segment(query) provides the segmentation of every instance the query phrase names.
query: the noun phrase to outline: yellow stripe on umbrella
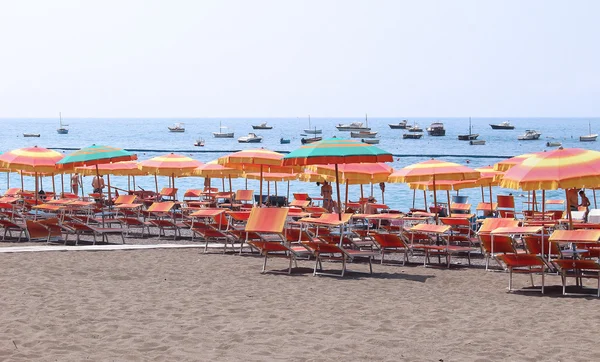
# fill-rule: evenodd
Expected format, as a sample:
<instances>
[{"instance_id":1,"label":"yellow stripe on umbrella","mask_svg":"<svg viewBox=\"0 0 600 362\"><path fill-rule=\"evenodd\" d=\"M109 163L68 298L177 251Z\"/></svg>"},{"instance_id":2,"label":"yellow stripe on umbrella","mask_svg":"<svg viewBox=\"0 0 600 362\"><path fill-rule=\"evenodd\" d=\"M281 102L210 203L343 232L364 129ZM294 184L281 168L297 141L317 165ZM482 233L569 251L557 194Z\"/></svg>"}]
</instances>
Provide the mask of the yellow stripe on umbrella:
<instances>
[{"instance_id":1,"label":"yellow stripe on umbrella","mask_svg":"<svg viewBox=\"0 0 600 362\"><path fill-rule=\"evenodd\" d=\"M202 163L189 157L172 153L160 156L139 162L138 167L139 169L155 176L155 181L156 191L158 194L158 183L156 177L158 175L168 176L172 178L172 185L175 186L175 177L188 176L193 172L193 170L202 165Z\"/></svg>"}]
</instances>

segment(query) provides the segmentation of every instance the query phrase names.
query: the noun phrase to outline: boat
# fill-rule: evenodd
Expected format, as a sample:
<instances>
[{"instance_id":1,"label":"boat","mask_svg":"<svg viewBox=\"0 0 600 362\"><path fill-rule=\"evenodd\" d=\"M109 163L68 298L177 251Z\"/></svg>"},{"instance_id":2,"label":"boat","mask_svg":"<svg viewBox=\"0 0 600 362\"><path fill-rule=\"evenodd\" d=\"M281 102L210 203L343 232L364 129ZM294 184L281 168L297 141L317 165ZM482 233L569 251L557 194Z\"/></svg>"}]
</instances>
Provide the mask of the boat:
<instances>
[{"instance_id":1,"label":"boat","mask_svg":"<svg viewBox=\"0 0 600 362\"><path fill-rule=\"evenodd\" d=\"M291 140L290 142L290 139L280 138L280 144L290 144Z\"/></svg>"},{"instance_id":2,"label":"boat","mask_svg":"<svg viewBox=\"0 0 600 362\"><path fill-rule=\"evenodd\" d=\"M168 128L170 132L181 133L185 132L185 128L183 123L175 123L173 126L169 127Z\"/></svg>"},{"instance_id":3,"label":"boat","mask_svg":"<svg viewBox=\"0 0 600 362\"><path fill-rule=\"evenodd\" d=\"M484 140L470 140L469 143L471 145L485 145L486 141Z\"/></svg>"},{"instance_id":4,"label":"boat","mask_svg":"<svg viewBox=\"0 0 600 362\"><path fill-rule=\"evenodd\" d=\"M591 122L589 122L589 133L588 135L580 136L580 142L592 142L597 140L598 134L592 134L591 131Z\"/></svg>"},{"instance_id":5,"label":"boat","mask_svg":"<svg viewBox=\"0 0 600 362\"><path fill-rule=\"evenodd\" d=\"M423 134L424 133L419 133L413 132L415 133L407 133L403 134L403 139L418 139L422 138Z\"/></svg>"},{"instance_id":6,"label":"boat","mask_svg":"<svg viewBox=\"0 0 600 362\"><path fill-rule=\"evenodd\" d=\"M223 132L223 129L227 129L227 127L222 126L220 121L219 126L219 132L213 132L213 136L216 138L233 138L234 136L234 132Z\"/></svg>"},{"instance_id":7,"label":"boat","mask_svg":"<svg viewBox=\"0 0 600 362\"><path fill-rule=\"evenodd\" d=\"M59 128L57 129L57 133L60 134L68 134L69 131L68 128L65 128L69 125L67 124L63 124L62 121L61 113L59 111Z\"/></svg>"},{"instance_id":8,"label":"boat","mask_svg":"<svg viewBox=\"0 0 600 362\"><path fill-rule=\"evenodd\" d=\"M272 126L268 126L267 123L268 122L264 122L258 125L252 125L253 130L254 129L269 130L273 128Z\"/></svg>"},{"instance_id":9,"label":"boat","mask_svg":"<svg viewBox=\"0 0 600 362\"><path fill-rule=\"evenodd\" d=\"M533 130L526 130L526 132L524 135L518 136L518 140L537 140L540 138L541 134L540 132Z\"/></svg>"},{"instance_id":10,"label":"boat","mask_svg":"<svg viewBox=\"0 0 600 362\"><path fill-rule=\"evenodd\" d=\"M423 129L415 122L412 126L408 125L407 124L406 129L410 132L423 132Z\"/></svg>"},{"instance_id":11,"label":"boat","mask_svg":"<svg viewBox=\"0 0 600 362\"><path fill-rule=\"evenodd\" d=\"M493 129L508 130L512 130L515 128L514 125L511 124L510 121L504 121L498 124L490 124L491 128Z\"/></svg>"},{"instance_id":12,"label":"boat","mask_svg":"<svg viewBox=\"0 0 600 362\"><path fill-rule=\"evenodd\" d=\"M322 137L320 137L316 136L316 137L305 138L301 138L301 143L303 144L307 144L317 142L322 140Z\"/></svg>"},{"instance_id":13,"label":"boat","mask_svg":"<svg viewBox=\"0 0 600 362\"><path fill-rule=\"evenodd\" d=\"M351 132L351 138L375 138L378 133L377 131L360 131L356 132Z\"/></svg>"},{"instance_id":14,"label":"boat","mask_svg":"<svg viewBox=\"0 0 600 362\"><path fill-rule=\"evenodd\" d=\"M194 146L202 147L206 144L205 143L204 139L197 139L197 140L194 144Z\"/></svg>"},{"instance_id":15,"label":"boat","mask_svg":"<svg viewBox=\"0 0 600 362\"><path fill-rule=\"evenodd\" d=\"M367 116L365 116L366 126L365 124L364 126L362 122L353 122L349 124L339 124L335 127L340 131L369 131L372 129L368 127L368 120Z\"/></svg>"},{"instance_id":16,"label":"boat","mask_svg":"<svg viewBox=\"0 0 600 362\"><path fill-rule=\"evenodd\" d=\"M322 129L317 129L316 127L312 127L311 129L311 122L310 115L308 117L309 123L309 127L310 128L304 129L304 133L309 134L320 134L322 133Z\"/></svg>"},{"instance_id":17,"label":"boat","mask_svg":"<svg viewBox=\"0 0 600 362\"><path fill-rule=\"evenodd\" d=\"M428 133L428 135L433 136L445 136L446 131L445 130L443 123L439 122L434 122L426 129Z\"/></svg>"},{"instance_id":18,"label":"boat","mask_svg":"<svg viewBox=\"0 0 600 362\"><path fill-rule=\"evenodd\" d=\"M558 147L562 146L562 143L558 141L548 141L546 144L547 147Z\"/></svg>"},{"instance_id":19,"label":"boat","mask_svg":"<svg viewBox=\"0 0 600 362\"><path fill-rule=\"evenodd\" d=\"M258 143L262 142L262 137L260 136L258 136L254 133L249 133L247 136L243 136L238 138L238 142L241 143Z\"/></svg>"},{"instance_id":20,"label":"boat","mask_svg":"<svg viewBox=\"0 0 600 362\"><path fill-rule=\"evenodd\" d=\"M37 134L31 133L25 133L24 132L23 137L40 137L40 135L38 132Z\"/></svg>"},{"instance_id":21,"label":"boat","mask_svg":"<svg viewBox=\"0 0 600 362\"><path fill-rule=\"evenodd\" d=\"M463 135L458 135L458 140L462 140L469 141L477 139L477 137L480 135L472 133L472 129L471 118L469 118L469 134Z\"/></svg>"},{"instance_id":22,"label":"boat","mask_svg":"<svg viewBox=\"0 0 600 362\"><path fill-rule=\"evenodd\" d=\"M396 124L388 124L391 129L406 129L407 127L407 120L404 120Z\"/></svg>"},{"instance_id":23,"label":"boat","mask_svg":"<svg viewBox=\"0 0 600 362\"><path fill-rule=\"evenodd\" d=\"M379 144L380 140L376 138L373 138L369 139L361 139L362 144L363 143L370 144Z\"/></svg>"}]
</instances>

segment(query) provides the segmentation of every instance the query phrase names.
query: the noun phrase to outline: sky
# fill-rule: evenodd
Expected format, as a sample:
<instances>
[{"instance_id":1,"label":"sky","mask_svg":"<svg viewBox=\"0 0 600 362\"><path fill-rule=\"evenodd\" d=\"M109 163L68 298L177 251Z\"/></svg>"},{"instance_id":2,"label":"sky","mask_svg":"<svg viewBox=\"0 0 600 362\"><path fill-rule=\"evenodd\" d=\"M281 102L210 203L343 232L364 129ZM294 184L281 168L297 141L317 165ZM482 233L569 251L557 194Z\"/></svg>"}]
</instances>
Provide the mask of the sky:
<instances>
[{"instance_id":1,"label":"sky","mask_svg":"<svg viewBox=\"0 0 600 362\"><path fill-rule=\"evenodd\" d=\"M600 57L598 16L600 1L526 0L416 0L341 0L188 0L18 1L0 0L0 117L56 117L59 111L66 117L293 117L310 115L314 117L406 117L448 116L517 117L600 116Z\"/></svg>"}]
</instances>

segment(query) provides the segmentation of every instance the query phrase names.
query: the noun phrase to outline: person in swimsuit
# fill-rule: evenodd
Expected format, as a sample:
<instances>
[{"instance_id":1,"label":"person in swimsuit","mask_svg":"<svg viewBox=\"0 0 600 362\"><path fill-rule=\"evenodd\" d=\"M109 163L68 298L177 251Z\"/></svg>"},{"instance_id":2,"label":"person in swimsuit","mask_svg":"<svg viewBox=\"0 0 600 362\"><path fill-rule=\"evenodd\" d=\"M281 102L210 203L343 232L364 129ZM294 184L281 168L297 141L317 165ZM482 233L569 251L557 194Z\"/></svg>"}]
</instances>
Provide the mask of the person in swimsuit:
<instances>
[{"instance_id":1,"label":"person in swimsuit","mask_svg":"<svg viewBox=\"0 0 600 362\"><path fill-rule=\"evenodd\" d=\"M74 173L71 177L71 189L73 194L78 195L78 192L80 181L78 173Z\"/></svg>"},{"instance_id":2,"label":"person in swimsuit","mask_svg":"<svg viewBox=\"0 0 600 362\"><path fill-rule=\"evenodd\" d=\"M323 198L323 207L329 211L330 212L332 212L334 205L332 197L332 188L330 184L326 181L324 181L322 186L321 187L321 195Z\"/></svg>"}]
</instances>

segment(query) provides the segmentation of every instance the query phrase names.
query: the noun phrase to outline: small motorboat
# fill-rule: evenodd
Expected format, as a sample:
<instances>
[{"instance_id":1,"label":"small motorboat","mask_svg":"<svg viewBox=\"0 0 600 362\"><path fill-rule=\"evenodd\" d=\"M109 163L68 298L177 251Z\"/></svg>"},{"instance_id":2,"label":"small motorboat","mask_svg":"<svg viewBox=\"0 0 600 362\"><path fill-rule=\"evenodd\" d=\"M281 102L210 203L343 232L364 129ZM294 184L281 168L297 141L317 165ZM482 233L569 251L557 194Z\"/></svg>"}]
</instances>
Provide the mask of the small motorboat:
<instances>
[{"instance_id":1,"label":"small motorboat","mask_svg":"<svg viewBox=\"0 0 600 362\"><path fill-rule=\"evenodd\" d=\"M589 124L589 133L588 135L580 136L580 142L592 142L597 140L598 134L592 134L591 131L591 121Z\"/></svg>"},{"instance_id":2,"label":"small motorboat","mask_svg":"<svg viewBox=\"0 0 600 362\"><path fill-rule=\"evenodd\" d=\"M183 123L175 123L173 126L169 127L168 128L170 132L181 133L185 132L185 128Z\"/></svg>"},{"instance_id":3,"label":"small motorboat","mask_svg":"<svg viewBox=\"0 0 600 362\"><path fill-rule=\"evenodd\" d=\"M198 139L194 144L194 146L203 147L204 147L205 143L204 139Z\"/></svg>"},{"instance_id":4,"label":"small motorboat","mask_svg":"<svg viewBox=\"0 0 600 362\"><path fill-rule=\"evenodd\" d=\"M38 133L25 133L24 132L23 137L40 137L40 134Z\"/></svg>"},{"instance_id":5,"label":"small motorboat","mask_svg":"<svg viewBox=\"0 0 600 362\"><path fill-rule=\"evenodd\" d=\"M370 131L370 127L364 126L362 122L353 122L349 124L339 124L335 127L340 131Z\"/></svg>"},{"instance_id":6,"label":"small motorboat","mask_svg":"<svg viewBox=\"0 0 600 362\"><path fill-rule=\"evenodd\" d=\"M213 132L213 136L216 138L234 138L234 132L224 132L223 130L228 128L223 126L222 126L220 121L220 123L219 132Z\"/></svg>"},{"instance_id":7,"label":"small motorboat","mask_svg":"<svg viewBox=\"0 0 600 362\"><path fill-rule=\"evenodd\" d=\"M308 138L301 138L301 143L303 144L307 144L317 142L322 140L322 137L312 137Z\"/></svg>"},{"instance_id":8,"label":"small motorboat","mask_svg":"<svg viewBox=\"0 0 600 362\"><path fill-rule=\"evenodd\" d=\"M434 122L426 129L428 133L428 135L433 136L445 136L446 131L445 130L443 123L439 122Z\"/></svg>"},{"instance_id":9,"label":"small motorboat","mask_svg":"<svg viewBox=\"0 0 600 362\"><path fill-rule=\"evenodd\" d=\"M411 126L406 126L406 129L410 132L423 132L423 130L416 122Z\"/></svg>"},{"instance_id":10,"label":"small motorboat","mask_svg":"<svg viewBox=\"0 0 600 362\"><path fill-rule=\"evenodd\" d=\"M372 139L366 138L368 139L361 139L362 144L363 143L370 144L378 144L380 143L380 139L374 138L370 138Z\"/></svg>"},{"instance_id":11,"label":"small motorboat","mask_svg":"<svg viewBox=\"0 0 600 362\"><path fill-rule=\"evenodd\" d=\"M267 123L268 122L264 122L258 125L252 125L253 130L254 129L269 130L273 128L272 126L268 126Z\"/></svg>"},{"instance_id":12,"label":"small motorboat","mask_svg":"<svg viewBox=\"0 0 600 362\"><path fill-rule=\"evenodd\" d=\"M360 131L356 132L352 131L351 134L351 138L375 138L378 133L377 131Z\"/></svg>"},{"instance_id":13,"label":"small motorboat","mask_svg":"<svg viewBox=\"0 0 600 362\"><path fill-rule=\"evenodd\" d=\"M304 133L309 134L320 134L322 133L322 129L318 129L315 127L311 127L311 123L310 114L308 117L309 124L308 122L309 127L306 129L304 129Z\"/></svg>"},{"instance_id":14,"label":"small motorboat","mask_svg":"<svg viewBox=\"0 0 600 362\"><path fill-rule=\"evenodd\" d=\"M407 133L403 134L403 139L418 139L422 138L423 134L424 133L419 133L413 132L415 133Z\"/></svg>"},{"instance_id":15,"label":"small motorboat","mask_svg":"<svg viewBox=\"0 0 600 362\"><path fill-rule=\"evenodd\" d=\"M250 133L246 136L243 136L238 138L238 142L241 143L261 143L262 141L262 137L260 136L258 136L254 133Z\"/></svg>"},{"instance_id":16,"label":"small motorboat","mask_svg":"<svg viewBox=\"0 0 600 362\"><path fill-rule=\"evenodd\" d=\"M526 130L526 132L524 135L518 136L518 140L537 140L540 138L541 134L541 133L535 130Z\"/></svg>"},{"instance_id":17,"label":"small motorboat","mask_svg":"<svg viewBox=\"0 0 600 362\"><path fill-rule=\"evenodd\" d=\"M511 121L504 121L498 124L490 124L491 128L496 130L500 129L501 130L512 130L516 127L509 122Z\"/></svg>"},{"instance_id":18,"label":"small motorboat","mask_svg":"<svg viewBox=\"0 0 600 362\"><path fill-rule=\"evenodd\" d=\"M562 146L562 143L558 141L548 141L546 144L547 147L558 147Z\"/></svg>"},{"instance_id":19,"label":"small motorboat","mask_svg":"<svg viewBox=\"0 0 600 362\"><path fill-rule=\"evenodd\" d=\"M290 142L290 139L280 138L280 144L290 144L291 140Z\"/></svg>"},{"instance_id":20,"label":"small motorboat","mask_svg":"<svg viewBox=\"0 0 600 362\"><path fill-rule=\"evenodd\" d=\"M388 124L391 129L406 129L407 127L407 120L404 120L396 124Z\"/></svg>"},{"instance_id":21,"label":"small motorboat","mask_svg":"<svg viewBox=\"0 0 600 362\"><path fill-rule=\"evenodd\" d=\"M470 140L469 143L471 145L485 145L486 141L484 140Z\"/></svg>"}]
</instances>

